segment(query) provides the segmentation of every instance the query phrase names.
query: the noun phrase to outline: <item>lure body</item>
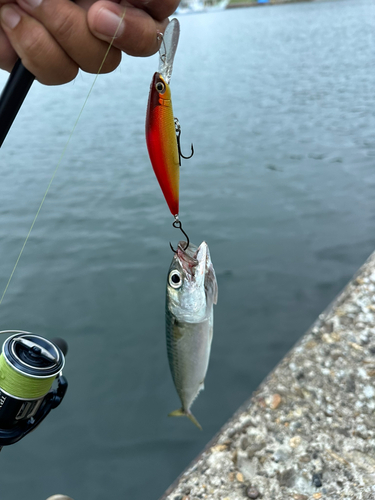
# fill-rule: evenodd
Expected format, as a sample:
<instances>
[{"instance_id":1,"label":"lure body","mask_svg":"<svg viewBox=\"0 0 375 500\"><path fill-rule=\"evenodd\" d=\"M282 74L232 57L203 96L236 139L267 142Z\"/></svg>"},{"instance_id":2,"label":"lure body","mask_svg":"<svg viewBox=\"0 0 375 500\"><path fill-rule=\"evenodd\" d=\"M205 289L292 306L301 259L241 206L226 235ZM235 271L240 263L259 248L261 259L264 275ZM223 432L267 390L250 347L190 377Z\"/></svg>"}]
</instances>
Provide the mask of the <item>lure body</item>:
<instances>
[{"instance_id":1,"label":"lure body","mask_svg":"<svg viewBox=\"0 0 375 500\"><path fill-rule=\"evenodd\" d=\"M151 84L148 102L146 118L146 140L148 151L152 166L167 203L172 215L178 215L179 211L179 154L172 105L170 88L161 74L156 72L153 77Z\"/></svg>"},{"instance_id":2,"label":"lure body","mask_svg":"<svg viewBox=\"0 0 375 500\"><path fill-rule=\"evenodd\" d=\"M196 425L201 428L190 409L193 402L199 393L204 387L204 381L209 361L213 331L213 306L217 301L218 290L215 273L207 244L203 242L198 248L191 244L185 251L185 242L180 242L171 264L168 275L166 301L166 334L168 358L173 380L182 405L181 409L172 412L169 416L186 416Z\"/></svg>"}]
</instances>

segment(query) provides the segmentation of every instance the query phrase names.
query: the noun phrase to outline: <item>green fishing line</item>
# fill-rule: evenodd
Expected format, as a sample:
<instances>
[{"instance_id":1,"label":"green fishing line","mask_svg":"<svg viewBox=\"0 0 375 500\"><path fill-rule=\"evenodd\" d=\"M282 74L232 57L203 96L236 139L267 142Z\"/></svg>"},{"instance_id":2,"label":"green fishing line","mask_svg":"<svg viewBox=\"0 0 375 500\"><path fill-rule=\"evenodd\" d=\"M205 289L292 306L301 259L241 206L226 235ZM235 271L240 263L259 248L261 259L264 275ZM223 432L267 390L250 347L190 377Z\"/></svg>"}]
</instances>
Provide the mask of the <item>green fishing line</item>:
<instances>
[{"instance_id":1,"label":"green fishing line","mask_svg":"<svg viewBox=\"0 0 375 500\"><path fill-rule=\"evenodd\" d=\"M46 378L37 378L30 376L23 375L10 366L6 361L2 353L0 356L0 388L4 390L7 393L17 398L26 399L36 399L43 396L48 393L56 376L56 375Z\"/></svg>"}]
</instances>

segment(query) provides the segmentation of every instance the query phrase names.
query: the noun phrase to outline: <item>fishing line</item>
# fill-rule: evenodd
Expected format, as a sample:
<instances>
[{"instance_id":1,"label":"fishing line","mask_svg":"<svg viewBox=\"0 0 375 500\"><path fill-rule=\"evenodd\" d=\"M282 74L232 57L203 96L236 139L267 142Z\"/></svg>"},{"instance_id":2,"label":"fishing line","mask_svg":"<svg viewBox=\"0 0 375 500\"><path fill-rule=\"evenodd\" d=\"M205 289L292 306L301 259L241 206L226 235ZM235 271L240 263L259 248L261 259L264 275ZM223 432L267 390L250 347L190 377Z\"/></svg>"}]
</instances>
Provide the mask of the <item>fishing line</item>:
<instances>
[{"instance_id":1,"label":"fishing line","mask_svg":"<svg viewBox=\"0 0 375 500\"><path fill-rule=\"evenodd\" d=\"M25 399L35 399L45 395L51 389L52 384L56 377L56 375L46 378L32 378L18 372L6 362L3 353L0 356L0 385L1 389L9 394L11 394L15 397Z\"/></svg>"},{"instance_id":2,"label":"fishing line","mask_svg":"<svg viewBox=\"0 0 375 500\"><path fill-rule=\"evenodd\" d=\"M11 273L0 300L0 306L2 303L4 298L19 262L29 238L38 217L51 186L64 157L68 147L88 100L109 53L117 36L118 31L125 16L125 10L121 17L120 21L106 52L91 86L82 106L76 119L56 166L38 209L20 251L15 264Z\"/></svg>"}]
</instances>

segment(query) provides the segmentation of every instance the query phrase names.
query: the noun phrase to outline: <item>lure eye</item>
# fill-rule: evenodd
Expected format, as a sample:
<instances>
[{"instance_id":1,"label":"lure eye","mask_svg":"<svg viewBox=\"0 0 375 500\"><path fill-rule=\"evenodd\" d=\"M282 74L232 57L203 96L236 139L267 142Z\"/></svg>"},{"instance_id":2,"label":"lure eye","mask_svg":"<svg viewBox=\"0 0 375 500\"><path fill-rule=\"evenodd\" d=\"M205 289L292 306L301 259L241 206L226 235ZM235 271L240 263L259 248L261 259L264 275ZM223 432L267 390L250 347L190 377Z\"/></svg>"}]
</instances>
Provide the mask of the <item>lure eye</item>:
<instances>
[{"instance_id":1,"label":"lure eye","mask_svg":"<svg viewBox=\"0 0 375 500\"><path fill-rule=\"evenodd\" d=\"M160 93L164 93L165 91L165 85L161 82L159 81L156 85L155 87L158 92Z\"/></svg>"},{"instance_id":2,"label":"lure eye","mask_svg":"<svg viewBox=\"0 0 375 500\"><path fill-rule=\"evenodd\" d=\"M179 289L182 285L182 278L180 272L179 272L175 270L171 272L168 279L168 281L170 286L175 289Z\"/></svg>"}]
</instances>

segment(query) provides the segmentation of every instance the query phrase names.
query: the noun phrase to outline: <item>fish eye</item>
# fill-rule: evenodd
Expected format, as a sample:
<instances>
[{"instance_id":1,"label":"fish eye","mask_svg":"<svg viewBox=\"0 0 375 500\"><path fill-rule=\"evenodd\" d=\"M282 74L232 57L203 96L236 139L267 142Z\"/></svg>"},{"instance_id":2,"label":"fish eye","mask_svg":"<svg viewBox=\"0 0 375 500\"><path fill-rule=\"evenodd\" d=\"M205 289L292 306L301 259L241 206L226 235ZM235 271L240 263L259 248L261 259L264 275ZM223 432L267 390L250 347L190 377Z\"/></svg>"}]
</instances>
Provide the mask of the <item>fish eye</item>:
<instances>
[{"instance_id":1,"label":"fish eye","mask_svg":"<svg viewBox=\"0 0 375 500\"><path fill-rule=\"evenodd\" d=\"M164 93L165 89L165 85L161 82L159 81L156 85L155 87L158 92L160 93Z\"/></svg>"},{"instance_id":2,"label":"fish eye","mask_svg":"<svg viewBox=\"0 0 375 500\"><path fill-rule=\"evenodd\" d=\"M179 289L182 285L182 278L180 272L179 272L175 270L171 272L168 279L168 281L170 286L175 289Z\"/></svg>"}]
</instances>

